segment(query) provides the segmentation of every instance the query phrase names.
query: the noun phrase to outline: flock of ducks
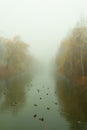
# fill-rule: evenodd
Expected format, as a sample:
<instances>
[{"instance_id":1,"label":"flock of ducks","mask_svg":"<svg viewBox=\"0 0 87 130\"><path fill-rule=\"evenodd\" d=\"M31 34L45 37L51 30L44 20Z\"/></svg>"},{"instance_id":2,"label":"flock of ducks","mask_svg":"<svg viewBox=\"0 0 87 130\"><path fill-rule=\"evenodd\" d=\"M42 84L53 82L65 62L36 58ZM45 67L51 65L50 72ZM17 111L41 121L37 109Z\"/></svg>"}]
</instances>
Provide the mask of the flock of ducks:
<instances>
[{"instance_id":1,"label":"flock of ducks","mask_svg":"<svg viewBox=\"0 0 87 130\"><path fill-rule=\"evenodd\" d=\"M42 117L38 119L43 122L44 120L44 118ZM36 118L37 116L37 114L34 114L33 117ZM37 107L39 105L35 104L34 103L34 107ZM41 90L37 89L37 92L40 93L40 91ZM50 110L50 107L45 108L48 110ZM56 102L53 104L58 105L58 103ZM42 100L42 97L40 97L40 100ZM46 95L49 95L47 92ZM48 88L47 88L48 90L50 89ZM44 86L43 87L44 89ZM55 93L56 95L56 92Z\"/></svg>"}]
</instances>

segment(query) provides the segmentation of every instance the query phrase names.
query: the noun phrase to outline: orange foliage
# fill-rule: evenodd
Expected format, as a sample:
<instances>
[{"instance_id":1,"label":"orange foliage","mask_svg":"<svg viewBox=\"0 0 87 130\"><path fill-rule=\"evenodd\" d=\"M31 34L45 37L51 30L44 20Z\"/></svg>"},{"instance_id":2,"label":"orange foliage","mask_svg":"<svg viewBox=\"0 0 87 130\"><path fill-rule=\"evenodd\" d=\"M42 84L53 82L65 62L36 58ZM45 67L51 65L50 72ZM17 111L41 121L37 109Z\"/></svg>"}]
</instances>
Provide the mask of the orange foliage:
<instances>
[{"instance_id":1,"label":"orange foliage","mask_svg":"<svg viewBox=\"0 0 87 130\"><path fill-rule=\"evenodd\" d=\"M83 78L85 83L87 80L85 80L87 76L87 66L86 68L87 64L87 28L86 24L85 26L79 25L81 26L76 26L72 31L72 32L67 38L62 41L59 52L56 59L57 59L56 64L57 62L57 69L55 69L59 71L55 72L59 75L63 75L70 79L71 80L73 80L78 83L78 82L82 84L83 84L81 78L82 80ZM81 80L81 83L80 81Z\"/></svg>"},{"instance_id":2,"label":"orange foliage","mask_svg":"<svg viewBox=\"0 0 87 130\"><path fill-rule=\"evenodd\" d=\"M29 53L28 50L29 45L22 41L17 37L13 38L12 40L1 38L0 39L0 45L3 49L5 51L1 51L2 53L1 52L0 67L0 79L5 79L6 77L7 75L7 77L12 76L16 74L20 73L26 70L26 67L28 70L31 63L31 56L27 53ZM3 56L4 54L4 58Z\"/></svg>"}]
</instances>

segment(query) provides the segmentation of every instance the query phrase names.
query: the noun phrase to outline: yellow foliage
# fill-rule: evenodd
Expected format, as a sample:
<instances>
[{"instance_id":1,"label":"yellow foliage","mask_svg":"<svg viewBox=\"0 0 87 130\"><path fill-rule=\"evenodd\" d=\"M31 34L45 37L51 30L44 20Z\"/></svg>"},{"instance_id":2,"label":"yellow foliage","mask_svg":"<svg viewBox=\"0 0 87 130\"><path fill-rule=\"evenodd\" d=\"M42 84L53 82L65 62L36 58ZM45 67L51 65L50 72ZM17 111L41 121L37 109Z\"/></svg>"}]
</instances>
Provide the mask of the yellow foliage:
<instances>
[{"instance_id":1,"label":"yellow foliage","mask_svg":"<svg viewBox=\"0 0 87 130\"><path fill-rule=\"evenodd\" d=\"M5 68L1 71L0 69L1 75L0 73L0 77L4 77L5 79L5 76L2 76L6 74L7 75L9 76L14 75L20 73L22 70L23 72L23 65L24 67L24 71L26 67L27 68L28 68L27 66L31 64L31 59L28 51L29 51L28 49L29 45L21 40L20 39L19 37L15 37L12 39L11 40L7 39L1 37L0 42L0 46L1 46L3 47L5 51L4 52L3 50L1 55L5 55L4 58L3 57L0 61L0 65L2 61L4 61L3 68Z\"/></svg>"}]
</instances>

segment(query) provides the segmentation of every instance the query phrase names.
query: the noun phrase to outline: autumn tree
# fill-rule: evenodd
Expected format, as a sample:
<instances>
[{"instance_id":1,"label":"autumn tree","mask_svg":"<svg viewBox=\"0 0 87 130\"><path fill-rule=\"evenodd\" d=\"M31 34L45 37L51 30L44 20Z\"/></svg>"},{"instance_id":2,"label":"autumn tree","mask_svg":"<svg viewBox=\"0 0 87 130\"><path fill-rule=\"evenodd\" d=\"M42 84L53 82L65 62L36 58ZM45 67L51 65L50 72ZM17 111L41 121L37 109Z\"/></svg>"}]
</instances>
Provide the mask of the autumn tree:
<instances>
[{"instance_id":1,"label":"autumn tree","mask_svg":"<svg viewBox=\"0 0 87 130\"><path fill-rule=\"evenodd\" d=\"M87 79L87 57L86 59L87 53L87 24L83 24L85 23L78 25L77 25L67 37L67 38L64 39L61 43L60 49L58 54L57 55L56 62L57 66L56 64L57 70L56 68L57 72L56 70L57 75L64 75L71 80L72 80L76 81L75 80L79 81L80 80L84 83Z\"/></svg>"},{"instance_id":2,"label":"autumn tree","mask_svg":"<svg viewBox=\"0 0 87 130\"><path fill-rule=\"evenodd\" d=\"M0 48L1 49L0 54L0 66L4 66L2 67L3 69L2 68L3 72L2 70L3 77L2 75L0 76L4 78L8 78L10 77L18 74L23 73L26 71L30 71L30 70L32 59L29 52L29 45L21 40L19 37L14 37L13 39L9 40L10 39L0 38L0 46L3 48Z\"/></svg>"}]
</instances>

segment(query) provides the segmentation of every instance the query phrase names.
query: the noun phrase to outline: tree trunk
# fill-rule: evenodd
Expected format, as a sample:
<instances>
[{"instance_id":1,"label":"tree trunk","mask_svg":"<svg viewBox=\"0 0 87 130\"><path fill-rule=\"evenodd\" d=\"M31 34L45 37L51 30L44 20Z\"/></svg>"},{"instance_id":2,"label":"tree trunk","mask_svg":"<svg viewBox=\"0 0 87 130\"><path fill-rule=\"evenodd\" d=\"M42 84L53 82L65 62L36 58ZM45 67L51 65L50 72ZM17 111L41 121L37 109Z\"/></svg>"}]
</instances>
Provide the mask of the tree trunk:
<instances>
[{"instance_id":1,"label":"tree trunk","mask_svg":"<svg viewBox=\"0 0 87 130\"><path fill-rule=\"evenodd\" d=\"M81 65L82 75L82 79L84 82L84 74L85 74L83 61L83 52L84 44L82 44L81 49L81 53L80 57L81 59Z\"/></svg>"}]
</instances>

